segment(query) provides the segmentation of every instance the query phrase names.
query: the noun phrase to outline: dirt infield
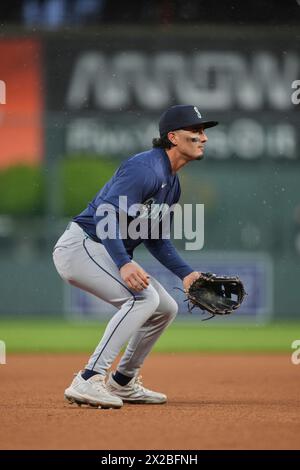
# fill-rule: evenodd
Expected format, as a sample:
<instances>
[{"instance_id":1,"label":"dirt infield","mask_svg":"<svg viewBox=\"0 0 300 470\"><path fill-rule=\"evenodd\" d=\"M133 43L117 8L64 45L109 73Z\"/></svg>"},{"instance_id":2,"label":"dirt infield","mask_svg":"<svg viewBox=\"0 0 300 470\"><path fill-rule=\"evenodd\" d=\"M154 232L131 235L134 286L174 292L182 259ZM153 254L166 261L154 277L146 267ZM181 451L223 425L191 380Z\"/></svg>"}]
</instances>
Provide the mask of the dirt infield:
<instances>
[{"instance_id":1,"label":"dirt infield","mask_svg":"<svg viewBox=\"0 0 300 470\"><path fill-rule=\"evenodd\" d=\"M121 410L101 410L67 404L63 399L63 391L72 378L72 374L85 364L88 355L9 355L7 365L0 366L0 412L1 418L0 449L198 449L300 449L300 399L299 390L300 366L292 365L289 355L229 355L179 354L151 355L143 369L143 376L145 385L168 394L169 402L165 405L125 405Z\"/></svg>"}]
</instances>

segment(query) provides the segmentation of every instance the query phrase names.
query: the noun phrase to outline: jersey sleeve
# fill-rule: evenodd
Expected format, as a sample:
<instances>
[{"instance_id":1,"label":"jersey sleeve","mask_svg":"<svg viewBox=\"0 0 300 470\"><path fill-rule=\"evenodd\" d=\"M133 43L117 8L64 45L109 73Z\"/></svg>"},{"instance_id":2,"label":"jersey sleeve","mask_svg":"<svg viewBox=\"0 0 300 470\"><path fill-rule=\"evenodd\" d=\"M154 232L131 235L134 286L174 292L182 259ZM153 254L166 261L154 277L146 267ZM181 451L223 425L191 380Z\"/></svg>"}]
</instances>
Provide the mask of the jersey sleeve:
<instances>
[{"instance_id":1,"label":"jersey sleeve","mask_svg":"<svg viewBox=\"0 0 300 470\"><path fill-rule=\"evenodd\" d=\"M195 270L186 263L177 251L175 247L169 239L159 239L157 240L144 240L144 244L153 256L162 264L181 279L182 279Z\"/></svg>"},{"instance_id":2,"label":"jersey sleeve","mask_svg":"<svg viewBox=\"0 0 300 470\"><path fill-rule=\"evenodd\" d=\"M104 220L106 226L107 217L109 217L111 233L108 229L104 237L104 233L99 233L101 227L97 224L96 232L98 237L115 263L119 269L124 265L132 261L126 250L122 239L120 234L118 218L117 211L110 205L106 205L105 203L98 207L102 207L102 214L97 217L99 224Z\"/></svg>"},{"instance_id":3,"label":"jersey sleeve","mask_svg":"<svg viewBox=\"0 0 300 470\"><path fill-rule=\"evenodd\" d=\"M153 170L145 165L139 165L127 164L121 167L115 176L113 183L107 193L96 201L97 209L94 215L97 236L101 241L119 269L125 264L131 261L131 259L126 251L119 228L118 215L121 211L127 212L130 216L130 208L136 204L140 204L156 192L158 183L157 178ZM109 215L111 227L111 232L104 237L99 233L101 222L104 221L108 214ZM125 201L124 197L128 198Z\"/></svg>"}]
</instances>

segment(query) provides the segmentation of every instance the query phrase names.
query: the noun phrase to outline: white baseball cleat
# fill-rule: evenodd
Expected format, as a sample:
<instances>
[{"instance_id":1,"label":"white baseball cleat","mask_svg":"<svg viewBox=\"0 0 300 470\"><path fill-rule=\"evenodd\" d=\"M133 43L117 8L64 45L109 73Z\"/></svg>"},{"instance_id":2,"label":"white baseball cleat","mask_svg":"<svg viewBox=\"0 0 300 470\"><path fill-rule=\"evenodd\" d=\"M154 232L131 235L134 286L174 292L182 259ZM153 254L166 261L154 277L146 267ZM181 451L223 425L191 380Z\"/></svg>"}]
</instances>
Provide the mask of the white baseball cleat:
<instances>
[{"instance_id":1,"label":"white baseball cleat","mask_svg":"<svg viewBox=\"0 0 300 470\"><path fill-rule=\"evenodd\" d=\"M132 378L128 384L124 386L119 385L114 379L111 372L106 384L107 389L110 393L119 397L125 402L131 403L142 404L161 404L166 403L168 397L164 394L150 390L142 386L141 376L136 377Z\"/></svg>"},{"instance_id":2,"label":"white baseball cleat","mask_svg":"<svg viewBox=\"0 0 300 470\"><path fill-rule=\"evenodd\" d=\"M105 376L97 374L86 380L82 378L80 370L64 393L65 399L71 403L75 403L79 405L86 404L94 407L109 408L121 408L123 404L122 399L110 393L107 389L105 383Z\"/></svg>"}]
</instances>

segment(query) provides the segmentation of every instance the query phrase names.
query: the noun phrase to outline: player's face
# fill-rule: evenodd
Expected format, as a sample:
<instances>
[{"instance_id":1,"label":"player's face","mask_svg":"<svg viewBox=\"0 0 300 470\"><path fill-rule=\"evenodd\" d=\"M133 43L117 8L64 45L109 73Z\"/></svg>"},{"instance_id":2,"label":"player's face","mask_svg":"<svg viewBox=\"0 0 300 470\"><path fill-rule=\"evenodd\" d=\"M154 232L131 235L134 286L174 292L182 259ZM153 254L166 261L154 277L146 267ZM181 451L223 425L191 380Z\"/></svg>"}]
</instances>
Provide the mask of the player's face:
<instances>
[{"instance_id":1,"label":"player's face","mask_svg":"<svg viewBox=\"0 0 300 470\"><path fill-rule=\"evenodd\" d=\"M197 128L190 128L182 129L172 132L172 141L176 146L178 152L188 160L199 160L203 158L204 154L204 150L205 144L208 140L203 127Z\"/></svg>"}]
</instances>

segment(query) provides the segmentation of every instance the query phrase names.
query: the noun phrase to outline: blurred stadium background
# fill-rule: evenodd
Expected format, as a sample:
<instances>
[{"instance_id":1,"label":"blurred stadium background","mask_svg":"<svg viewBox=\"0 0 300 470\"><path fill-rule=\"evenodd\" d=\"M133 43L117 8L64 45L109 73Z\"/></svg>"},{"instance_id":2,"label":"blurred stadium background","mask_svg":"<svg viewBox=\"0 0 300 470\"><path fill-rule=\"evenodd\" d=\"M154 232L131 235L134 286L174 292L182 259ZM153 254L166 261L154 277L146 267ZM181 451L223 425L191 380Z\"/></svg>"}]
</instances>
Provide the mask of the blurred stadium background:
<instances>
[{"instance_id":1,"label":"blurred stadium background","mask_svg":"<svg viewBox=\"0 0 300 470\"><path fill-rule=\"evenodd\" d=\"M190 165L180 172L182 187L182 203L205 203L205 245L203 250L185 252L184 256L198 269L239 274L244 281L249 295L242 310L230 319L200 323L201 314L188 315L181 292L172 289L181 283L140 249L136 256L150 272L156 275L177 299L180 305L180 313L177 323L159 342L159 350L288 350L299 329L300 229L300 171L299 106L292 102L292 82L300 79L299 33L300 7L296 0L288 0L283 4L274 0L240 2L233 0L188 1L183 2L174 0L117 2L113 0L22 0L2 5L0 15L0 271L1 280L0 337L11 351L91 350L100 336L99 325L114 312L110 307L79 291L70 289L61 282L52 264L52 247L71 217L81 211L124 158L150 147L152 138L157 136L157 119L165 108L173 104L196 104L207 117L219 120L220 125L208 133L209 140L205 161ZM184 249L184 241L175 241L179 249Z\"/></svg>"}]
</instances>

